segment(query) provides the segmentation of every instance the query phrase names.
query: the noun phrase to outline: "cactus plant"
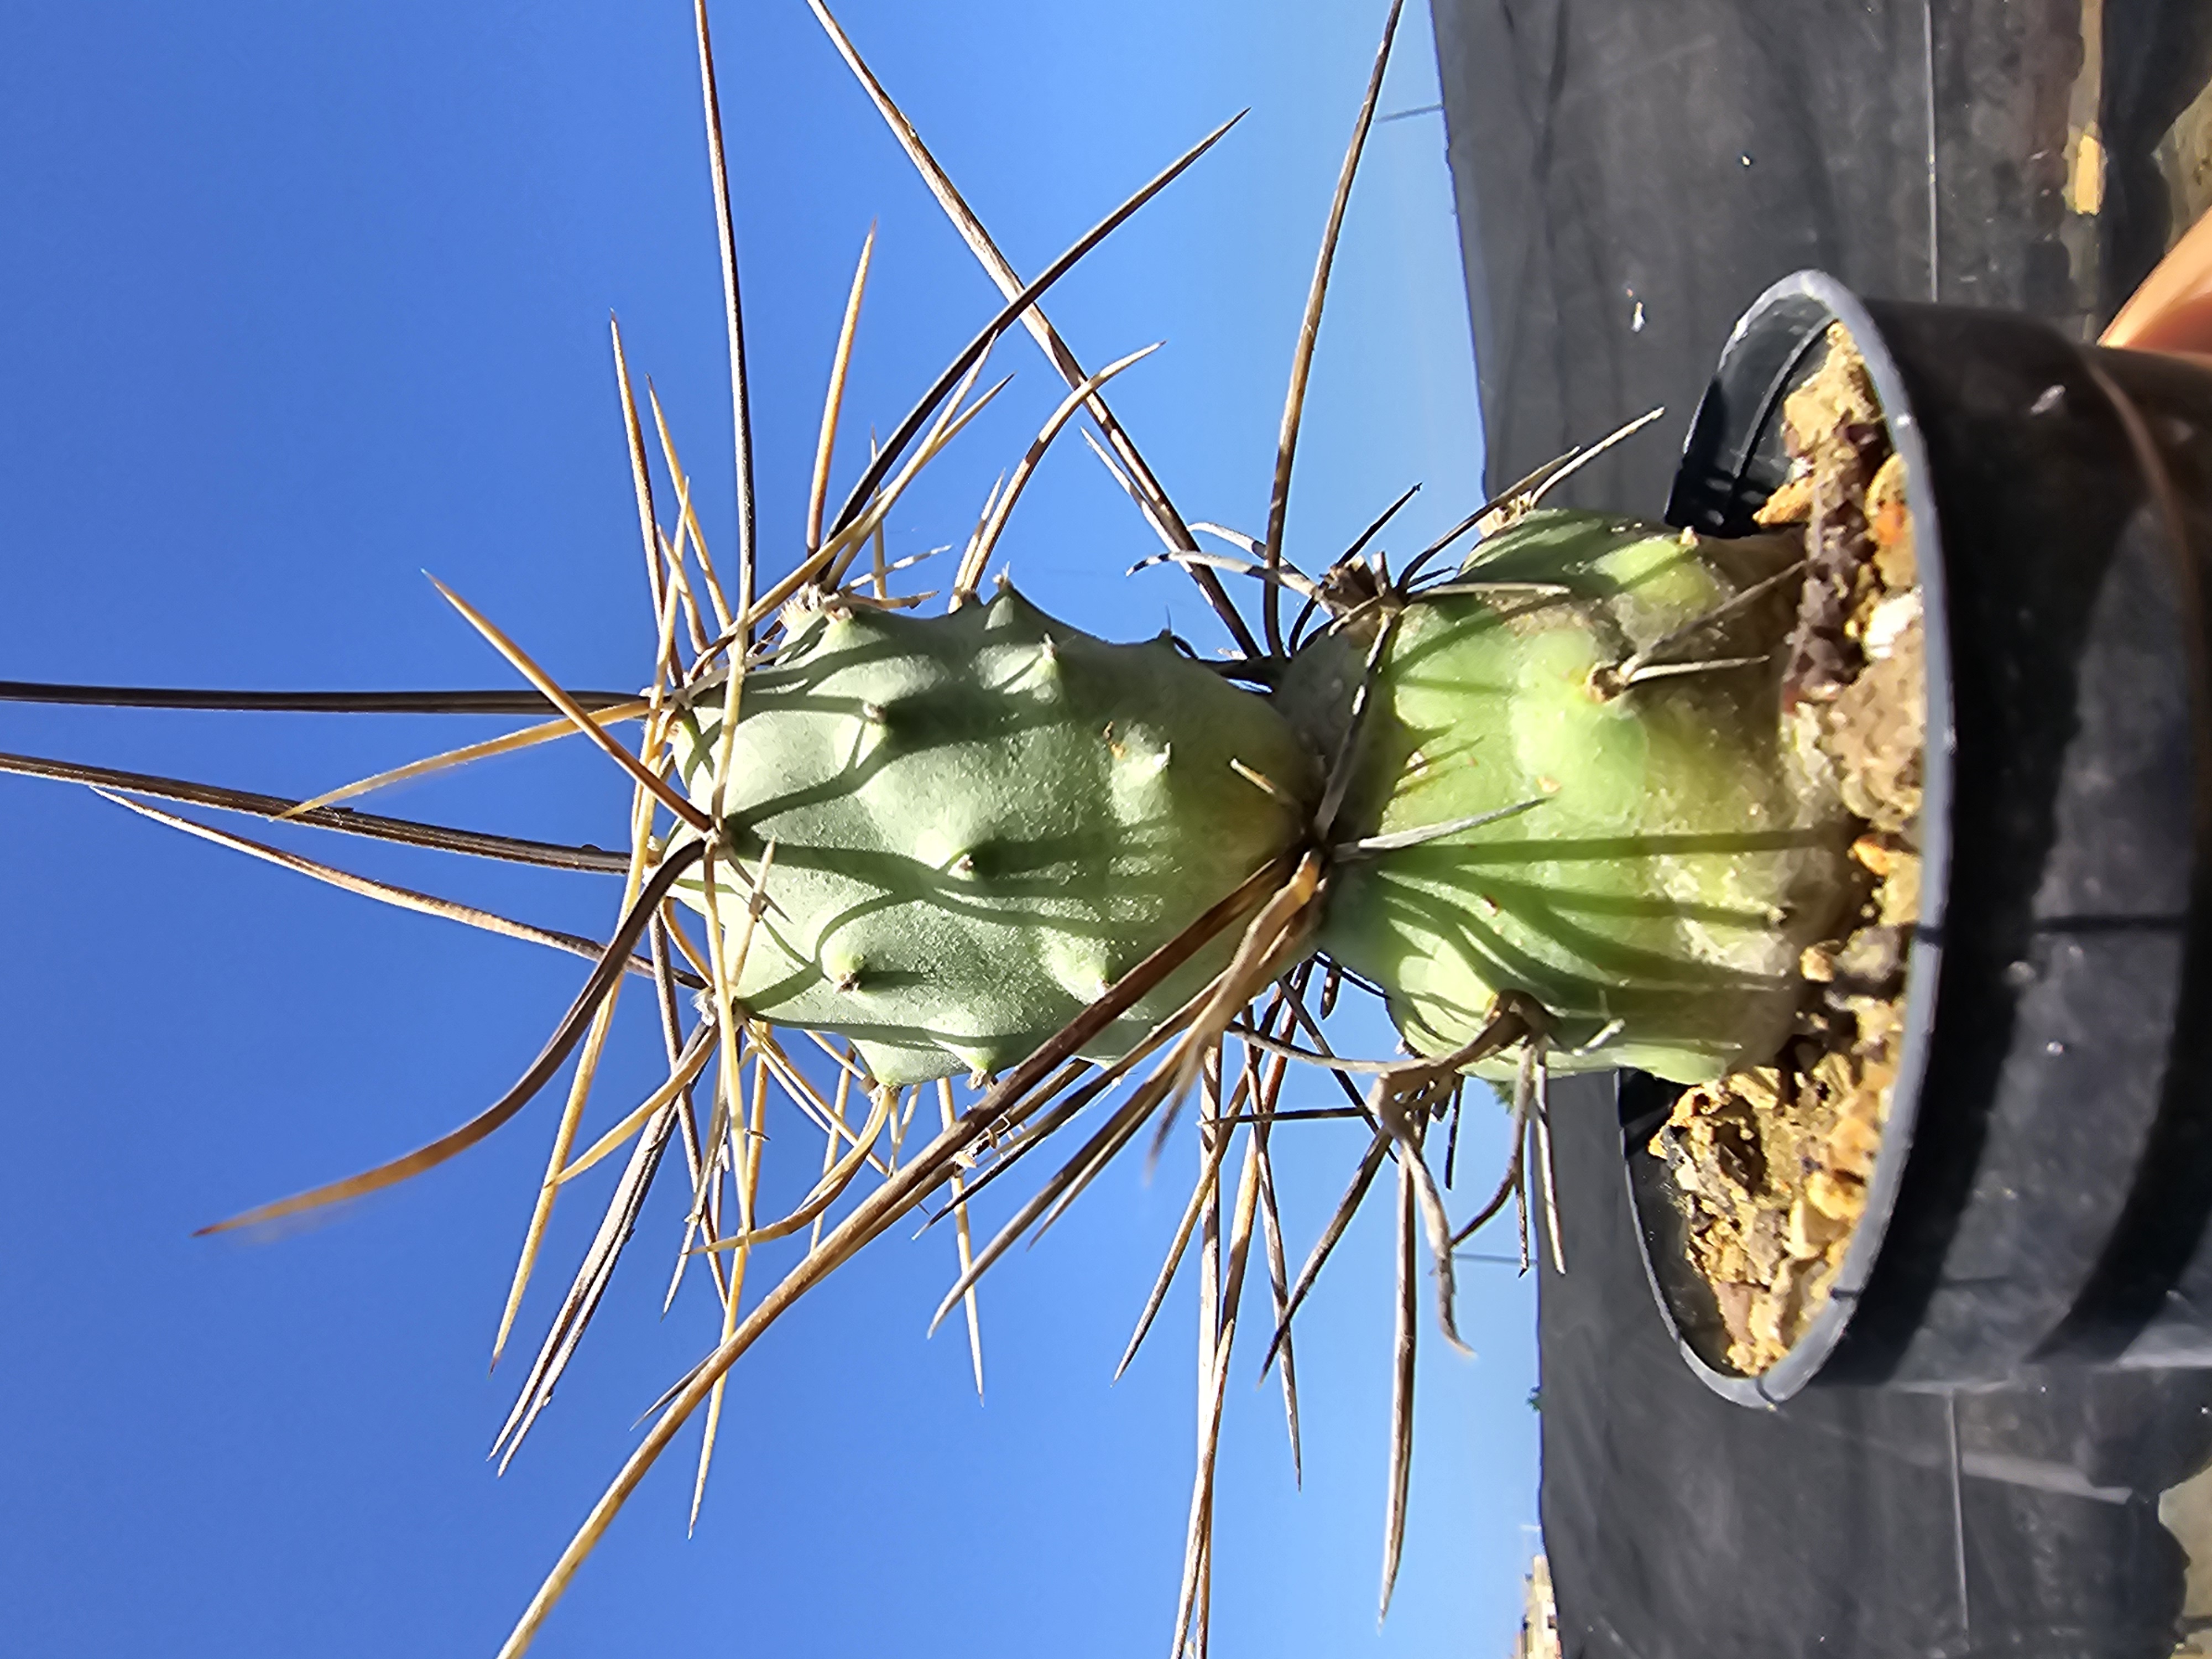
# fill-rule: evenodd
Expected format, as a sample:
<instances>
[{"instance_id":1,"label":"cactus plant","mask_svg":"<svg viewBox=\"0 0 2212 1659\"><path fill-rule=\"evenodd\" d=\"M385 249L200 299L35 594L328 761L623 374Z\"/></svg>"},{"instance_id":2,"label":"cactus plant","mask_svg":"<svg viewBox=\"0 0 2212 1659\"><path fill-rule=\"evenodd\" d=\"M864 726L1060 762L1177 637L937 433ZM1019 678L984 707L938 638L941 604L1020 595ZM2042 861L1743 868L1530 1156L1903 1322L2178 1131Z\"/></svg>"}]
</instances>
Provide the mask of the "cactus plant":
<instances>
[{"instance_id":1,"label":"cactus plant","mask_svg":"<svg viewBox=\"0 0 2212 1659\"><path fill-rule=\"evenodd\" d=\"M1375 848L1341 865L1317 942L1333 958L1383 987L1400 1030L1419 1053L1440 1056L1470 1042L1504 991L1529 994L1547 1010L1554 1069L1629 1066L1690 1083L1771 1057L1796 1012L1798 957L1836 919L1843 840L1833 792L1778 719L1783 641L1794 617L1794 538L1714 540L1595 514L1540 509L1479 543L1458 578L1406 600L1383 649L1363 653L1356 629L1328 634L1292 659L1280 695L1310 733L1335 733L1371 653L1377 706L1363 732L1346 797L1346 839ZM1475 817L1489 821L1437 839L1413 840L1425 830ZM1377 610L1364 627L1378 641L1390 625Z\"/></svg>"},{"instance_id":2,"label":"cactus plant","mask_svg":"<svg viewBox=\"0 0 2212 1659\"><path fill-rule=\"evenodd\" d=\"M894 1085L1007 1070L1047 1041L1137 963L1292 843L1312 768L1288 722L1267 702L1179 655L1168 642L1111 646L1042 615L1008 585L990 603L924 618L828 597L807 611L772 664L747 675L743 715L725 758L718 708L678 728L678 768L702 809L718 799L724 842L743 864L775 843L775 915L750 924L732 889L719 894L726 939L749 939L732 977L737 1002L770 1023L830 1031L853 1041L876 1082ZM1226 963L1227 941L1216 940L1078 1052L1115 1059ZM1239 762L1292 791L1289 800L1264 795L1231 769ZM677 891L704 910L703 881L693 877Z\"/></svg>"},{"instance_id":3,"label":"cactus plant","mask_svg":"<svg viewBox=\"0 0 2212 1659\"><path fill-rule=\"evenodd\" d=\"M720 893L725 939L747 939L734 998L757 1018L849 1037L883 1085L1004 1071L1040 1046L1130 969L1303 836L1333 755L1350 753L1330 893L1310 946L1382 987L1407 1042L1432 1058L1468 1045L1509 989L1542 1005L1559 1067L1627 1065L1689 1083L1770 1056L1795 1012L1797 957L1834 920L1842 821L1775 719L1793 539L1701 540L1601 516L1547 509L1482 541L1462 580L1352 611L1290 659L1273 696L1237 688L1162 643L1113 647L1041 615L1009 586L988 605L921 618L817 595L772 664L747 677L744 714L726 757L716 710L677 725L678 769L741 865L776 844L778 918L748 921L735 889ZM1078 1052L1115 1058L1226 963L1218 938ZM1638 659L1719 611L1698 644L1734 680ZM1372 706L1356 744L1347 744L1350 709L1384 631L1389 645L1374 655ZM702 879L690 875L676 890L705 909Z\"/></svg>"}]
</instances>

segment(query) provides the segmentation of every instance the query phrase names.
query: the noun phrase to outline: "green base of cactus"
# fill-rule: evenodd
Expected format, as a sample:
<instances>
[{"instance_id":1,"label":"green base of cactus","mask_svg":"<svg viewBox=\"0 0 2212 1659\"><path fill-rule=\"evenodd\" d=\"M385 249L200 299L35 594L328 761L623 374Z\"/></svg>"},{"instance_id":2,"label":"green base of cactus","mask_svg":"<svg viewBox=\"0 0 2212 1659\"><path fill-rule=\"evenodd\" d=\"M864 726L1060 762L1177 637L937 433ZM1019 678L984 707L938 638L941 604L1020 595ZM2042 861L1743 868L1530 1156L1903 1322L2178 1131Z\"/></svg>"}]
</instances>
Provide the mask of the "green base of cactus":
<instances>
[{"instance_id":1,"label":"green base of cactus","mask_svg":"<svg viewBox=\"0 0 2212 1659\"><path fill-rule=\"evenodd\" d=\"M1635 1066L1680 1081L1700 1080L1772 1054L1786 1034L1797 998L1799 953L1827 929L1841 890L1844 830L1828 789L1801 771L1782 736L1778 647L1793 608L1788 583L1663 653L1669 659L1771 657L1760 665L1650 679L1607 697L1599 671L1664 639L1798 556L1790 541L1703 542L1589 514L1543 511L1480 544L1459 583L1551 585L1443 594L1408 606L1389 643L1339 833L1343 839L1406 831L1535 802L1511 817L1412 848L1341 859L1320 945L1335 959L1384 987L1400 1031L1423 1054L1447 1054L1474 1035L1500 990L1529 992L1555 1015L1554 1069ZM1300 652L1282 693L1283 704L1317 744L1334 738L1368 643L1341 631Z\"/></svg>"}]
</instances>

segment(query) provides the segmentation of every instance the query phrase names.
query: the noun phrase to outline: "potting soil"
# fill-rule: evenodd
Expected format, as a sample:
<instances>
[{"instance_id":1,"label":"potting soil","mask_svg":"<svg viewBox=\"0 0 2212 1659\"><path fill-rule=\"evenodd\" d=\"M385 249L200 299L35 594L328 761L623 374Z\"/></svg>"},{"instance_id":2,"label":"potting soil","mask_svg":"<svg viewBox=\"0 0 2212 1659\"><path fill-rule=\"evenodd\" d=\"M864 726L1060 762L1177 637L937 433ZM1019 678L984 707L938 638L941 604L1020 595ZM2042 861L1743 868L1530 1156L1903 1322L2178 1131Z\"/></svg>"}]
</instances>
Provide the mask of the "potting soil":
<instances>
[{"instance_id":1,"label":"potting soil","mask_svg":"<svg viewBox=\"0 0 2212 1659\"><path fill-rule=\"evenodd\" d=\"M1775 1062L1685 1091L1649 1146L1674 1176L1693 1262L1711 1286L1729 1340L1726 1354L1706 1357L1751 1376L1780 1360L1826 1303L1866 1200L1903 1047L1905 943L1919 912L1918 823L1926 720L1920 596L1901 464L1891 449L1864 364L1839 325L1832 327L1823 362L1784 406L1793 476L1757 515L1765 526L1805 525L1808 566L1784 684L1787 731L1828 776L1863 830L1851 848L1863 888L1835 935L1807 949L1800 965L1808 982L1797 1032Z\"/></svg>"}]
</instances>

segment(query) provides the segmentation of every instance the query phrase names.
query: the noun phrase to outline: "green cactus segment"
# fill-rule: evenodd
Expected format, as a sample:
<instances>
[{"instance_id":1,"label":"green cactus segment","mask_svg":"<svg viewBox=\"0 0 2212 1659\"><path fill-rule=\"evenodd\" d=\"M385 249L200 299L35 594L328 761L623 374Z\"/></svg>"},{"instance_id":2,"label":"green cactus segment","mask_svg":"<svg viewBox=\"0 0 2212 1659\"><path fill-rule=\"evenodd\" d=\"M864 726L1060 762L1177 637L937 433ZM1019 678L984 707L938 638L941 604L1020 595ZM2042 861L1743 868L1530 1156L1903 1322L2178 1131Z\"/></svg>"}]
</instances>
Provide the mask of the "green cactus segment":
<instances>
[{"instance_id":1,"label":"green cactus segment","mask_svg":"<svg viewBox=\"0 0 2212 1659\"><path fill-rule=\"evenodd\" d=\"M1271 706L1159 642L1111 646L1047 617L1008 588L990 603L926 619L854 605L817 613L771 664L748 673L720 805L747 879L772 839L771 906L753 931L736 987L751 1015L851 1038L879 1081L899 1084L1012 1066L1301 834L1304 818L1231 769L1234 758L1309 805L1317 791L1297 733ZM1234 948L1227 937L1168 980L1096 1042L1091 1057L1117 1054L1193 994ZM720 696L708 693L687 733L686 781L694 801L711 810ZM744 931L744 896L726 868L716 896L727 953ZM702 910L706 895L696 879L680 891Z\"/></svg>"},{"instance_id":2,"label":"green cactus segment","mask_svg":"<svg viewBox=\"0 0 2212 1659\"><path fill-rule=\"evenodd\" d=\"M1384 657L1337 839L1411 830L1536 801L1517 815L1418 846L1340 859L1321 948L1384 988L1401 1033L1424 1054L1446 1054L1474 1034L1498 991L1528 991L1557 1016L1555 1068L1631 1066L1689 1082L1771 1056L1786 1035L1797 998L1799 954L1832 921L1841 876L1842 823L1823 785L1799 772L1779 714L1779 646L1794 605L1788 583L1661 654L1670 661L1776 655L1771 664L1644 680L1607 698L1593 684L1593 672L1662 641L1798 556L1789 541L1703 542L1585 514L1544 511L1480 544L1457 582L1551 584L1435 595L1404 611ZM1330 740L1358 673L1367 641L1340 633L1300 652L1283 690L1284 705L1317 742Z\"/></svg>"}]
</instances>

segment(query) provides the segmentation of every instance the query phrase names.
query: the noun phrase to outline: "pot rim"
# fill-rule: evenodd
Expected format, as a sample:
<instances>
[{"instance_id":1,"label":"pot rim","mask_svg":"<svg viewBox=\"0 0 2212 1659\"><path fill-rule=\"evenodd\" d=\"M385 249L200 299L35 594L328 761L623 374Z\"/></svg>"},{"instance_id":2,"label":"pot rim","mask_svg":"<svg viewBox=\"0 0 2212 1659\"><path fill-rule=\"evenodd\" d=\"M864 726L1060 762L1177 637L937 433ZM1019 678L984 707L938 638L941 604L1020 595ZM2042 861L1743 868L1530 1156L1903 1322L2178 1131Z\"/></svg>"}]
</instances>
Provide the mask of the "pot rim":
<instances>
[{"instance_id":1,"label":"pot rim","mask_svg":"<svg viewBox=\"0 0 2212 1659\"><path fill-rule=\"evenodd\" d=\"M1825 320L1842 322L1867 366L1894 451L1903 462L1923 606L1927 714L1920 836L1922 898L1908 955L1902 1049L1863 1213L1856 1224L1825 1304L1782 1358L1760 1374L1744 1374L1701 1353L1683 1328L1655 1265L1652 1234L1629 1172L1641 1147L1630 1138L1622 1163L1647 1284L1686 1364L1712 1391L1744 1406L1771 1410L1805 1389L1839 1345L1875 1266L1910 1158L1933 1037L1951 863L1953 773L1956 744L1942 534L1924 445L1899 370L1875 321L1854 294L1823 271L1803 269L1771 285L1747 310L1732 331L1692 421L1667 520L1714 529L1741 509L1759 434L1778 418L1781 402L1825 338ZM1808 300L1827 314L1778 362L1746 354L1755 329L1777 311L1802 309ZM1725 481L1729 493L1724 507L1698 497L1698 478ZM1732 405L1747 398L1752 414L1746 422L1732 419Z\"/></svg>"}]
</instances>

